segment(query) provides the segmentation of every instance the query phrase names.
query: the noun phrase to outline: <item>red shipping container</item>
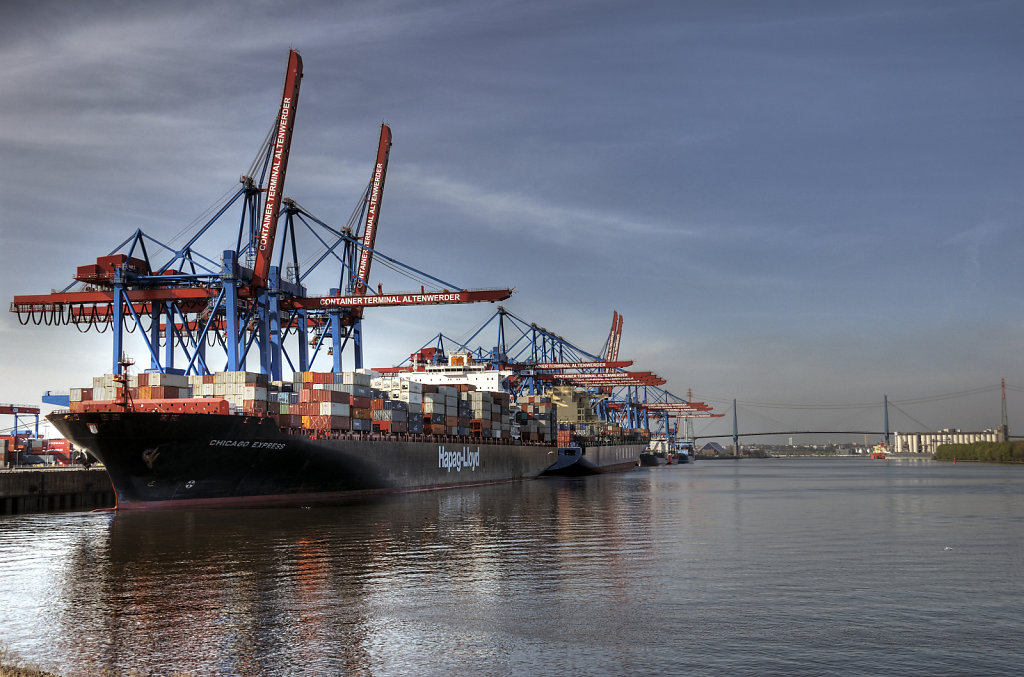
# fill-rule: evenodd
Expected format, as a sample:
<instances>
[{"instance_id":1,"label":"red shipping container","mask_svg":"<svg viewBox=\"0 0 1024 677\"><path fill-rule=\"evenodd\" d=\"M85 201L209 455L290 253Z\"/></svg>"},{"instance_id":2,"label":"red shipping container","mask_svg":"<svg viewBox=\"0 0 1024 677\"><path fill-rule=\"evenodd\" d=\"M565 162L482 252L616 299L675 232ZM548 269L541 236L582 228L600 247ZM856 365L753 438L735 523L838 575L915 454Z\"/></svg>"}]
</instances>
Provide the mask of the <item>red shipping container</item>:
<instances>
[{"instance_id":1,"label":"red shipping container","mask_svg":"<svg viewBox=\"0 0 1024 677\"><path fill-rule=\"evenodd\" d=\"M262 415L267 413L267 402L263 400L244 400L242 409L246 414Z\"/></svg>"},{"instance_id":2,"label":"red shipping container","mask_svg":"<svg viewBox=\"0 0 1024 677\"><path fill-rule=\"evenodd\" d=\"M390 433L408 433L408 423L404 421L373 421L373 429L375 432Z\"/></svg>"}]
</instances>

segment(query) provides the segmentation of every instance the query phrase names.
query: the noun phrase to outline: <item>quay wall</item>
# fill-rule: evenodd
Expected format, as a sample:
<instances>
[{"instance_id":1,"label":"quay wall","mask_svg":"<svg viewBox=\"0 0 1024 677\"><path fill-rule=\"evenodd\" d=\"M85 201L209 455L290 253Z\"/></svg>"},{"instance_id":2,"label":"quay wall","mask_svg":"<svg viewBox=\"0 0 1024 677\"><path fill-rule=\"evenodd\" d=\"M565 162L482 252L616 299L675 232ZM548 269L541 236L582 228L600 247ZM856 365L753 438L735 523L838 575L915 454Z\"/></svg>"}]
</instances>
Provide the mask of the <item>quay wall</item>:
<instances>
[{"instance_id":1,"label":"quay wall","mask_svg":"<svg viewBox=\"0 0 1024 677\"><path fill-rule=\"evenodd\" d=\"M115 495L106 470L102 468L69 468L65 469L51 468L47 469L22 469L0 470L0 514L18 514L68 510L90 510L100 508L113 508L116 502Z\"/></svg>"}]
</instances>

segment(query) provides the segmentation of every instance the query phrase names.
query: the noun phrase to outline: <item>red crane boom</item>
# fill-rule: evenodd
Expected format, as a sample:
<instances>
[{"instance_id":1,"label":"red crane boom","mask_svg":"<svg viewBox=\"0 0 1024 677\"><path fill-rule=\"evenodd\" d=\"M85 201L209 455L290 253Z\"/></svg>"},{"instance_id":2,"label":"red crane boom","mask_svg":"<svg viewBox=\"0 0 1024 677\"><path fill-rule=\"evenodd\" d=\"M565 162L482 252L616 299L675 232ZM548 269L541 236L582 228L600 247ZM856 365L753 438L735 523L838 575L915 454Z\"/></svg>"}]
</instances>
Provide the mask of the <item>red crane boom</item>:
<instances>
[{"instance_id":1,"label":"red crane boom","mask_svg":"<svg viewBox=\"0 0 1024 677\"><path fill-rule=\"evenodd\" d=\"M277 129L273 141L273 158L259 233L256 243L256 254L251 287L266 288L276 235L277 224L283 193L291 141L302 73L302 59L295 50L290 50L289 58L281 104L277 121Z\"/></svg>"},{"instance_id":2,"label":"red crane boom","mask_svg":"<svg viewBox=\"0 0 1024 677\"><path fill-rule=\"evenodd\" d=\"M362 239L363 248L361 249L356 272L358 279L354 288L354 295L360 296L365 294L369 272L372 261L372 249L374 245L387 169L390 149L392 142L392 135L390 127L384 122L381 128L377 157L374 169Z\"/></svg>"},{"instance_id":3,"label":"red crane boom","mask_svg":"<svg viewBox=\"0 0 1024 677\"><path fill-rule=\"evenodd\" d=\"M281 308L303 308L307 309L326 308L352 308L361 313L363 308L377 306L395 306L455 304L478 302L494 302L504 300L510 297L513 289L481 289L435 292L404 292L373 295L311 297L281 300Z\"/></svg>"}]
</instances>

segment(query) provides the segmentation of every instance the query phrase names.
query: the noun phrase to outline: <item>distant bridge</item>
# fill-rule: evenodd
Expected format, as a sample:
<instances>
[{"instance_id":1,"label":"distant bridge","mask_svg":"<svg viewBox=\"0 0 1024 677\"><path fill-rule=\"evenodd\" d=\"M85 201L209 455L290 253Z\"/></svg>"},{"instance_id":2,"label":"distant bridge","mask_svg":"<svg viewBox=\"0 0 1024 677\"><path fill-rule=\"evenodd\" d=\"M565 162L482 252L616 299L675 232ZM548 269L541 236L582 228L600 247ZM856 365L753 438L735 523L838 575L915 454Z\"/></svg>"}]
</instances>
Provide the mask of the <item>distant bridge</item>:
<instances>
[{"instance_id":1,"label":"distant bridge","mask_svg":"<svg viewBox=\"0 0 1024 677\"><path fill-rule=\"evenodd\" d=\"M783 435L826 434L863 435L886 435L885 431L840 431L830 430L826 431L818 430L796 430L794 431L768 432L760 432L750 433L744 432L736 434L731 433L712 435L700 435L692 437L694 440L701 439L706 439L740 437Z\"/></svg>"}]
</instances>

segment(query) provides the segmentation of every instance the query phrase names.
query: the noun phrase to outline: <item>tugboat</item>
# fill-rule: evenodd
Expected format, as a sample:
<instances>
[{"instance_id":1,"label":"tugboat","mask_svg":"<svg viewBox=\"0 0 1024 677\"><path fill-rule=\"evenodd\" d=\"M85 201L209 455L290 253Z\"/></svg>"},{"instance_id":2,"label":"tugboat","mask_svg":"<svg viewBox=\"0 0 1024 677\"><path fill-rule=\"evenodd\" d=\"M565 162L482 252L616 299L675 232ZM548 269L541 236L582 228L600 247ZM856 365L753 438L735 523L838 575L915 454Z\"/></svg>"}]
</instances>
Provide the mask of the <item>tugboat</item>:
<instances>
[{"instance_id":1,"label":"tugboat","mask_svg":"<svg viewBox=\"0 0 1024 677\"><path fill-rule=\"evenodd\" d=\"M639 454L639 462L640 466L653 467L669 464L670 460L668 449L668 442L667 438L652 438L648 448Z\"/></svg>"},{"instance_id":2,"label":"tugboat","mask_svg":"<svg viewBox=\"0 0 1024 677\"><path fill-rule=\"evenodd\" d=\"M689 464L693 459L692 455L693 447L691 442L676 442L675 461L678 464Z\"/></svg>"}]
</instances>

